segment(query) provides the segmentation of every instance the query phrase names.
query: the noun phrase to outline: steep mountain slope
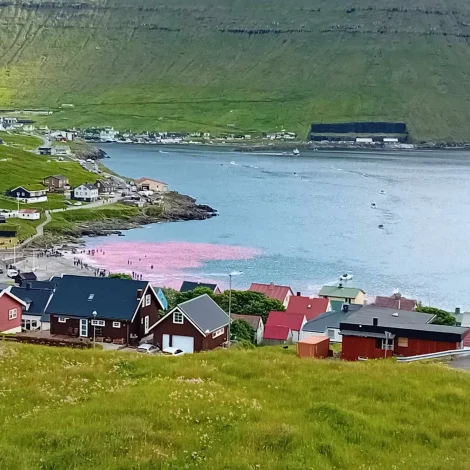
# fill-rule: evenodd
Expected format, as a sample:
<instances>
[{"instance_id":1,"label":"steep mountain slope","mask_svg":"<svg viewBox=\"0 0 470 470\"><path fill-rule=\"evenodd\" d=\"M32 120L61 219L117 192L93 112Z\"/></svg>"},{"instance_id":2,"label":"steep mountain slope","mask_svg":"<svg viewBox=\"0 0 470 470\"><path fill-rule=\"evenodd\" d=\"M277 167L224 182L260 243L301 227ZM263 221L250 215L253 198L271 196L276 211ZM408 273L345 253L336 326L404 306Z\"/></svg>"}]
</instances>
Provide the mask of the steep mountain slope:
<instances>
[{"instance_id":1,"label":"steep mountain slope","mask_svg":"<svg viewBox=\"0 0 470 470\"><path fill-rule=\"evenodd\" d=\"M306 135L309 123L348 120L402 120L407 122L415 139L470 139L470 101L468 96L470 67L470 5L465 0L292 0L288 2L275 0L1 0L0 12L0 106L33 106L56 107L63 103L74 103L74 109L56 113L48 120L53 123L114 125L120 128L180 129L191 130L216 129L271 130L284 127Z\"/></svg>"}]
</instances>

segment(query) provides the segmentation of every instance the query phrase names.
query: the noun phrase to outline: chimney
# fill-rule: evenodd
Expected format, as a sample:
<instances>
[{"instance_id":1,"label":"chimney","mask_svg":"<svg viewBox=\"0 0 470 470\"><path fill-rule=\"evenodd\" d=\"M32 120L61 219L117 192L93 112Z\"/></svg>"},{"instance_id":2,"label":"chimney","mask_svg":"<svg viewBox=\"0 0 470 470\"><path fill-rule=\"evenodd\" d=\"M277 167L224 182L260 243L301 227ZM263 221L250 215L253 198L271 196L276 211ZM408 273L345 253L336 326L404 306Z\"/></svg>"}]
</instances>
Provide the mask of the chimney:
<instances>
[{"instance_id":1,"label":"chimney","mask_svg":"<svg viewBox=\"0 0 470 470\"><path fill-rule=\"evenodd\" d=\"M297 291L296 295L299 296L301 296L301 292L299 291Z\"/></svg>"},{"instance_id":2,"label":"chimney","mask_svg":"<svg viewBox=\"0 0 470 470\"><path fill-rule=\"evenodd\" d=\"M140 300L142 297L143 293L143 289L138 289L137 292L137 300Z\"/></svg>"},{"instance_id":3,"label":"chimney","mask_svg":"<svg viewBox=\"0 0 470 470\"><path fill-rule=\"evenodd\" d=\"M349 311L349 305L348 303L344 303L342 307L343 314L344 313L348 313Z\"/></svg>"},{"instance_id":4,"label":"chimney","mask_svg":"<svg viewBox=\"0 0 470 470\"><path fill-rule=\"evenodd\" d=\"M340 282L338 286L340 288L344 287L342 286L344 285Z\"/></svg>"},{"instance_id":5,"label":"chimney","mask_svg":"<svg viewBox=\"0 0 470 470\"><path fill-rule=\"evenodd\" d=\"M379 318L375 317L373 319L373 326L378 326L378 319Z\"/></svg>"},{"instance_id":6,"label":"chimney","mask_svg":"<svg viewBox=\"0 0 470 470\"><path fill-rule=\"evenodd\" d=\"M460 315L461 311L459 307L456 307L455 310L455 315Z\"/></svg>"}]
</instances>

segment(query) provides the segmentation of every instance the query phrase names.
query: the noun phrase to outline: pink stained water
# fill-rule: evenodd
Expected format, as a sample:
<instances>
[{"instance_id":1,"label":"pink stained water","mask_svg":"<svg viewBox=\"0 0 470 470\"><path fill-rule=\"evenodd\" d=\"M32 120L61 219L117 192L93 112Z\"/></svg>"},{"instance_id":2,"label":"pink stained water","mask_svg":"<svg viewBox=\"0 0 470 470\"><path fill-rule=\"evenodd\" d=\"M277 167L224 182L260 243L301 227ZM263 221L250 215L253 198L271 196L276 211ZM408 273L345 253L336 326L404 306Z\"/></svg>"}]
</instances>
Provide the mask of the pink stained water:
<instances>
[{"instance_id":1,"label":"pink stained water","mask_svg":"<svg viewBox=\"0 0 470 470\"><path fill-rule=\"evenodd\" d=\"M227 273L208 274L200 276L193 273L185 273L185 269L203 268L206 262L217 260L240 260L254 258L260 251L250 248L235 246L200 243L176 242L148 243L143 242L113 242L86 249L85 254L79 255L83 262L95 267L102 268L114 273L121 272L130 274L135 273L142 275L142 279L164 286L179 288L183 279L202 282L211 282L225 279Z\"/></svg>"}]
</instances>

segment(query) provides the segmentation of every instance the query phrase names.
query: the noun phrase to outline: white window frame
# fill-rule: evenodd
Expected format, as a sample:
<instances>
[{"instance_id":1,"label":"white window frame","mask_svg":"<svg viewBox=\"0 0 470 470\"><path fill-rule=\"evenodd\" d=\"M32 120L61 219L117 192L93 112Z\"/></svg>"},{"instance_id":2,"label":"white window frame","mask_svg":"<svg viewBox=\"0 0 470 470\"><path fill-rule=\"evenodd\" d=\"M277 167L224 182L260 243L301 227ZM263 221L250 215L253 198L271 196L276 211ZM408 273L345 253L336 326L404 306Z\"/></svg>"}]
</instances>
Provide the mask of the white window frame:
<instances>
[{"instance_id":1,"label":"white window frame","mask_svg":"<svg viewBox=\"0 0 470 470\"><path fill-rule=\"evenodd\" d=\"M328 338L333 339L334 339L336 334L335 329L329 328L327 330L327 334Z\"/></svg>"},{"instance_id":2,"label":"white window frame","mask_svg":"<svg viewBox=\"0 0 470 470\"><path fill-rule=\"evenodd\" d=\"M173 314L173 323L176 324L183 324L184 322L184 317L183 313L178 310L176 310ZM181 317L181 321L177 321L177 316L178 314L178 319L180 315Z\"/></svg>"},{"instance_id":3,"label":"white window frame","mask_svg":"<svg viewBox=\"0 0 470 470\"><path fill-rule=\"evenodd\" d=\"M151 305L151 294L146 294L145 297L145 301L144 306L146 307Z\"/></svg>"},{"instance_id":4,"label":"white window frame","mask_svg":"<svg viewBox=\"0 0 470 470\"><path fill-rule=\"evenodd\" d=\"M382 338L381 349L384 350L393 350L394 342L395 341L391 338L390 338L387 340L386 338ZM388 345L387 343L388 341Z\"/></svg>"},{"instance_id":5,"label":"white window frame","mask_svg":"<svg viewBox=\"0 0 470 470\"><path fill-rule=\"evenodd\" d=\"M145 316L144 320L144 324L145 334L148 332L149 328L149 315Z\"/></svg>"},{"instance_id":6,"label":"white window frame","mask_svg":"<svg viewBox=\"0 0 470 470\"><path fill-rule=\"evenodd\" d=\"M103 320L97 320L93 319L95 320L91 320L91 325L93 326L104 327L105 325L105 321Z\"/></svg>"},{"instance_id":7,"label":"white window frame","mask_svg":"<svg viewBox=\"0 0 470 470\"><path fill-rule=\"evenodd\" d=\"M224 330L226 330L223 328L221 328L217 330L212 333L212 338L214 339L224 334Z\"/></svg>"},{"instance_id":8,"label":"white window frame","mask_svg":"<svg viewBox=\"0 0 470 470\"><path fill-rule=\"evenodd\" d=\"M58 322L61 323L65 323L67 322L67 318L63 317L58 317Z\"/></svg>"},{"instance_id":9,"label":"white window frame","mask_svg":"<svg viewBox=\"0 0 470 470\"><path fill-rule=\"evenodd\" d=\"M16 319L18 315L18 309L16 308L12 308L14 309L9 309L8 313L9 315L9 319L10 321Z\"/></svg>"},{"instance_id":10,"label":"white window frame","mask_svg":"<svg viewBox=\"0 0 470 470\"><path fill-rule=\"evenodd\" d=\"M121 326L121 322L113 321L113 325L112 323L113 328L120 328Z\"/></svg>"}]
</instances>

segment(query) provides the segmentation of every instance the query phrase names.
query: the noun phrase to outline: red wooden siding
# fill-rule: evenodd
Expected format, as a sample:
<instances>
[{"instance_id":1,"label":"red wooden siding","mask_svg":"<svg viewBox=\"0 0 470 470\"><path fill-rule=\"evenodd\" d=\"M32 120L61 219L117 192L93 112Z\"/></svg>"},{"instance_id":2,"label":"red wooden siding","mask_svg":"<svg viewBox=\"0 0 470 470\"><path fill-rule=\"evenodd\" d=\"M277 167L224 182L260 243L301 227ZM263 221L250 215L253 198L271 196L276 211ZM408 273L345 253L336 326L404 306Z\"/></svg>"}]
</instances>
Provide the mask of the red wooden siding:
<instances>
[{"instance_id":1,"label":"red wooden siding","mask_svg":"<svg viewBox=\"0 0 470 470\"><path fill-rule=\"evenodd\" d=\"M460 347L460 343L435 341L414 339L408 338L408 347L398 347L398 338L395 338L395 345L394 349L396 355L408 356L412 356L450 350L459 349Z\"/></svg>"},{"instance_id":2,"label":"red wooden siding","mask_svg":"<svg viewBox=\"0 0 470 470\"><path fill-rule=\"evenodd\" d=\"M22 311L22 305L17 301L8 295L5 294L0 297L0 332L5 332L17 328L21 327ZM15 308L17 309L17 316L15 319L9 320L9 310Z\"/></svg>"}]
</instances>

